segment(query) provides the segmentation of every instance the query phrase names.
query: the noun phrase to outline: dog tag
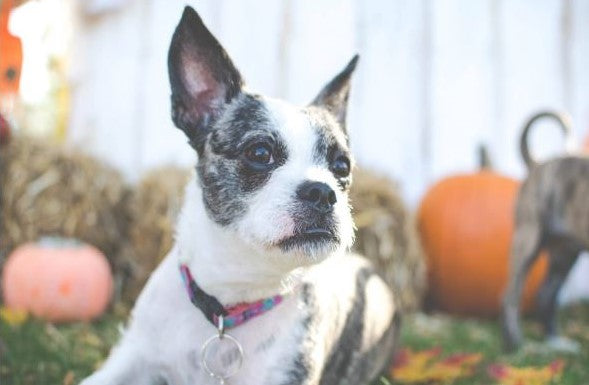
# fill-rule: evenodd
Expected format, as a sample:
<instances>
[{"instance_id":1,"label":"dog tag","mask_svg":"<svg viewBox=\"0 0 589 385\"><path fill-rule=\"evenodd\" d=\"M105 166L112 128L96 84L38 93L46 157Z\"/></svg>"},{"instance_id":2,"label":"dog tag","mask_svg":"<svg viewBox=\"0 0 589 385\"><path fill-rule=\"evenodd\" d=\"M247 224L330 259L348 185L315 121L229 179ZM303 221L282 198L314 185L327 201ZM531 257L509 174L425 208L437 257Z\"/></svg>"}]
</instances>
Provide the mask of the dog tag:
<instances>
[{"instance_id":1,"label":"dog tag","mask_svg":"<svg viewBox=\"0 0 589 385\"><path fill-rule=\"evenodd\" d=\"M232 336L224 333L223 326L223 318L220 316L219 327L219 333L210 337L203 345L201 351L201 362L204 369L210 376L218 380L219 384L225 384L227 379L235 375L242 367L244 354L241 344Z\"/></svg>"}]
</instances>

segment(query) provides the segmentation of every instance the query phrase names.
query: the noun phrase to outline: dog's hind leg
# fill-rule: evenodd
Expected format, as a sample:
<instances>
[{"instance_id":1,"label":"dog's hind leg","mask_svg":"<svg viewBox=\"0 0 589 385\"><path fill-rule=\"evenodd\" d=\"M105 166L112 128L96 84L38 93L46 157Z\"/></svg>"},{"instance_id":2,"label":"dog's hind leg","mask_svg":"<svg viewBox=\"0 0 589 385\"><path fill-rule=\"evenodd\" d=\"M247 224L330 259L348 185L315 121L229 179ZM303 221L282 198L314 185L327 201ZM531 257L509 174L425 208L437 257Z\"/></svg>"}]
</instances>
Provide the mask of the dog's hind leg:
<instances>
[{"instance_id":1,"label":"dog's hind leg","mask_svg":"<svg viewBox=\"0 0 589 385\"><path fill-rule=\"evenodd\" d=\"M508 285L503 299L502 320L502 327L504 348L509 351L515 350L521 343L522 339L522 335L520 327L520 312L519 308L522 292L526 277L530 267L537 258L542 244L542 230L538 223L530 223L518 226L515 231L511 249L510 262L511 264Z\"/></svg>"},{"instance_id":2,"label":"dog's hind leg","mask_svg":"<svg viewBox=\"0 0 589 385\"><path fill-rule=\"evenodd\" d=\"M568 350L566 346L570 346L573 351L574 349L573 344L567 343L562 338L558 338L557 317L557 300L558 294L572 267L577 259L581 249L569 243L565 244L561 242L552 244L548 243L548 247L550 260L547 275L539 291L536 299L537 311L537 316L542 323L549 342L553 342L557 345L563 345L562 347Z\"/></svg>"},{"instance_id":3,"label":"dog's hind leg","mask_svg":"<svg viewBox=\"0 0 589 385\"><path fill-rule=\"evenodd\" d=\"M556 314L557 296L564 282L576 260L581 250L571 246L556 245L548 247L550 259L549 268L547 275L537 295L536 301L537 309L537 314L544 327L547 336L553 336L557 335Z\"/></svg>"}]
</instances>

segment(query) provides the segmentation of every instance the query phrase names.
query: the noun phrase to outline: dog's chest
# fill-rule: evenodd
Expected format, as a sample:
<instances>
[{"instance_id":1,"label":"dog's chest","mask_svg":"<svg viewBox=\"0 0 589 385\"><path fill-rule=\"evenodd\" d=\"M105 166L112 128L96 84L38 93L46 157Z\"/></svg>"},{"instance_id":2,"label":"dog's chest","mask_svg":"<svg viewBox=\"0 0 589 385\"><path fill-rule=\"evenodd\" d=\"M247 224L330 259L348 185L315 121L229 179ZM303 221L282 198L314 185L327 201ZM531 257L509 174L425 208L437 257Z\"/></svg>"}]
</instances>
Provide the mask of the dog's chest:
<instances>
[{"instance_id":1,"label":"dog's chest","mask_svg":"<svg viewBox=\"0 0 589 385\"><path fill-rule=\"evenodd\" d=\"M365 344L361 328L364 316L358 305L360 286L354 284L359 267L358 263L342 263L333 261L313 268L296 290L285 298L283 302L268 312L228 331L243 347L243 366L227 383L235 385L244 384L317 384L334 352L350 354ZM217 330L187 298L187 294L178 276L178 270L173 258L169 258L160 267L148 284L137 304L134 314L136 327L131 329L138 335L150 335L150 341L141 340L149 356L155 357L156 372L162 373L169 384L215 384L219 382L209 376L203 367L201 353L202 347L208 339L217 334ZM220 362L227 367L235 367L238 356L235 350L222 354ZM333 279L336 272L338 279Z\"/></svg>"},{"instance_id":2,"label":"dog's chest","mask_svg":"<svg viewBox=\"0 0 589 385\"><path fill-rule=\"evenodd\" d=\"M308 331L308 309L300 309L297 297L293 296L288 298L279 306L270 312L251 320L245 324L226 332L237 341L243 348L243 363L238 372L227 383L232 384L277 384L286 383L290 372L297 364L298 355L306 355L303 342ZM192 363L192 370L198 379L197 384L216 383L203 369L202 354L202 344L198 343L187 353L188 361ZM233 345L227 344L232 346L216 357L215 361L228 370L235 368L239 360L239 353ZM201 330L201 339L207 340L218 333L210 324Z\"/></svg>"},{"instance_id":3,"label":"dog's chest","mask_svg":"<svg viewBox=\"0 0 589 385\"><path fill-rule=\"evenodd\" d=\"M200 311L189 302L187 295L179 280L175 266L164 261L141 297L134 315L135 325L142 329L140 334L149 334L151 338L146 347L152 357L157 357L155 364L157 369L170 384L219 384L204 370L202 360L202 348L207 340L218 333L215 327L206 320ZM237 340L243 348L243 365L236 375L226 382L230 384L275 384L288 383L288 378L293 375L294 367L300 364L300 356L307 356L305 342L309 333L309 321L313 310L305 301L299 290L285 298L283 302L270 311L226 332ZM237 364L238 355L236 349L229 349L219 356L223 366L234 368ZM310 375L299 371L295 374L300 377ZM211 362L213 366L220 362Z\"/></svg>"}]
</instances>

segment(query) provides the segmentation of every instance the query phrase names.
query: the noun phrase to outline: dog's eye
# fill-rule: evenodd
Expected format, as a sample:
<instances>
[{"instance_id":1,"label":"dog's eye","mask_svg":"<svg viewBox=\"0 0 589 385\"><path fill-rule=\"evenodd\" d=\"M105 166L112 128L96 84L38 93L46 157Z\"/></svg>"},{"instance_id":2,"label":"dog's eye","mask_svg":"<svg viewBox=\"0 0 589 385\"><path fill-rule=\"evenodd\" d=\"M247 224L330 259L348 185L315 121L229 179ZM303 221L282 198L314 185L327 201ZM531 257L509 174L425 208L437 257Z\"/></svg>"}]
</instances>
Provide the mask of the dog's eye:
<instances>
[{"instance_id":1,"label":"dog's eye","mask_svg":"<svg viewBox=\"0 0 589 385\"><path fill-rule=\"evenodd\" d=\"M245 157L250 161L257 164L269 165L274 163L274 158L272 153L272 149L270 145L266 143L256 143L246 148L245 153Z\"/></svg>"},{"instance_id":2,"label":"dog's eye","mask_svg":"<svg viewBox=\"0 0 589 385\"><path fill-rule=\"evenodd\" d=\"M331 166L331 171L337 176L343 178L347 177L350 173L350 163L349 159L345 156L341 155L336 158L333 162Z\"/></svg>"}]
</instances>

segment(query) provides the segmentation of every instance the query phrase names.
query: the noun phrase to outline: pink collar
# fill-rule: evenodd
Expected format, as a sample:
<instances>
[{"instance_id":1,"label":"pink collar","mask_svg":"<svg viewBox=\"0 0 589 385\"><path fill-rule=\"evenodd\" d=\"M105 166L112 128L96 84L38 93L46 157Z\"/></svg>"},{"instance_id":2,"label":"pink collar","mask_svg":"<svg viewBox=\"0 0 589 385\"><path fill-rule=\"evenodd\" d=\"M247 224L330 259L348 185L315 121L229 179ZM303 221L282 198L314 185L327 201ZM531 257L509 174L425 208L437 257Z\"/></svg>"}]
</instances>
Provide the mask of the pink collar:
<instances>
[{"instance_id":1,"label":"pink collar","mask_svg":"<svg viewBox=\"0 0 589 385\"><path fill-rule=\"evenodd\" d=\"M180 264L180 270L181 276L189 295L191 301L205 316L214 326L218 326L219 317L223 316L223 325L224 329L228 329L236 327L246 322L251 319L267 312L283 301L283 295L277 295L251 303L241 303L226 307L221 304L216 298L206 293L198 286L193 278L189 268L186 264Z\"/></svg>"}]
</instances>

